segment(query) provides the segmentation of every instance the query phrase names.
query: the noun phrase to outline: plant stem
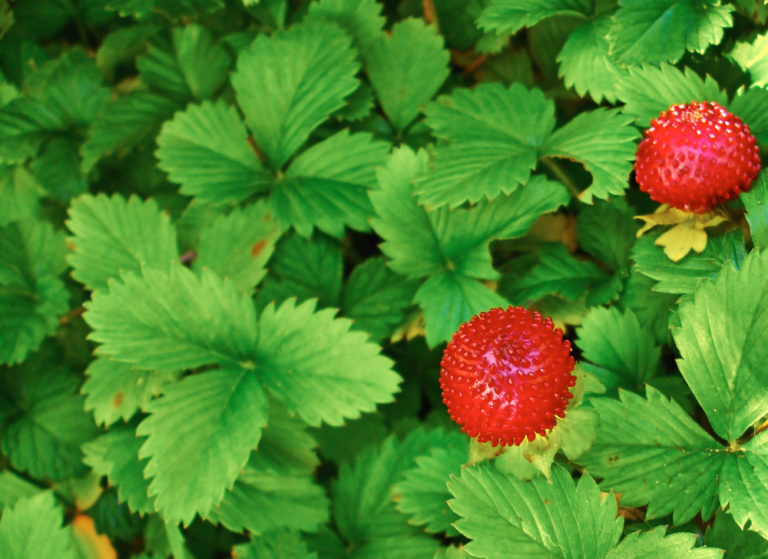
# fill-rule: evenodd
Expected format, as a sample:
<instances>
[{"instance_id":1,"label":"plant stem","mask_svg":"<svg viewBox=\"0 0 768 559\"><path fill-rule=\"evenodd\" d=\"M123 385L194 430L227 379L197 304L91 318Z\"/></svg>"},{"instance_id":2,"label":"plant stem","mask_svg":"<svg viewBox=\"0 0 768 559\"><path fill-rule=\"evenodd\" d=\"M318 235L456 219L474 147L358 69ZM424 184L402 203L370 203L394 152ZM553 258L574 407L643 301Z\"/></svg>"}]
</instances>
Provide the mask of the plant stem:
<instances>
[{"instance_id":1,"label":"plant stem","mask_svg":"<svg viewBox=\"0 0 768 559\"><path fill-rule=\"evenodd\" d=\"M579 190L571 179L557 162L553 159L549 157L544 157L541 161L569 191L574 197L578 198L580 194Z\"/></svg>"},{"instance_id":2,"label":"plant stem","mask_svg":"<svg viewBox=\"0 0 768 559\"><path fill-rule=\"evenodd\" d=\"M431 24L434 23L437 32L439 33L439 23L436 10L434 6L434 0L422 0L423 10L424 14L424 18L427 24Z\"/></svg>"}]
</instances>

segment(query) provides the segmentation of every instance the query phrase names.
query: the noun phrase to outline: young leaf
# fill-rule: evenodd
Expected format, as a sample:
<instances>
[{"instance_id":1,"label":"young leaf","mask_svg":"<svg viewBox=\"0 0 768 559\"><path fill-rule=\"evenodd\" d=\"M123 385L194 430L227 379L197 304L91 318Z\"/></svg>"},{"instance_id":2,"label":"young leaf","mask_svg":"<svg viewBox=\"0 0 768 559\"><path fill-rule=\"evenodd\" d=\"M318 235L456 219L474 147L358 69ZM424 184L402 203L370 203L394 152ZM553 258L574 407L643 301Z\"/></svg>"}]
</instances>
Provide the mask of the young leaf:
<instances>
[{"instance_id":1,"label":"young leaf","mask_svg":"<svg viewBox=\"0 0 768 559\"><path fill-rule=\"evenodd\" d=\"M237 69L230 80L257 145L264 154L270 168L274 170L281 168L306 140L311 132L326 120L330 114L344 106L344 99L358 87L358 80L354 77L359 68L349 39L337 26L325 23L299 25L271 36L261 35L238 56Z\"/></svg>"},{"instance_id":2,"label":"young leaf","mask_svg":"<svg viewBox=\"0 0 768 559\"><path fill-rule=\"evenodd\" d=\"M292 412L296 413L310 425L316 426L323 422L333 425L341 425L346 419L359 417L361 412L373 411L377 404L391 401L401 381L400 376L391 369L392 362L381 354L378 346L370 342L363 332L349 331L351 320L334 317L335 309L315 310L316 302L311 300L298 305L294 300L288 300L278 307L271 303L264 309L259 320L258 347L256 353L259 377L269 391Z\"/></svg>"},{"instance_id":3,"label":"young leaf","mask_svg":"<svg viewBox=\"0 0 768 559\"><path fill-rule=\"evenodd\" d=\"M101 194L97 196L86 195L74 200L69 210L68 228L75 234L68 241L74 247L68 258L73 268L73 277L91 290L105 290L109 279L119 277L121 272L140 273L144 266L166 271L179 259L175 231L167 215L161 212L154 200L143 201L134 195L127 201L117 194L110 198Z\"/></svg>"},{"instance_id":4,"label":"young leaf","mask_svg":"<svg viewBox=\"0 0 768 559\"><path fill-rule=\"evenodd\" d=\"M362 52L366 71L374 91L388 119L397 132L402 132L418 115L421 109L434 95L448 76L449 53L443 46L443 37L437 33L435 26L427 26L422 19L409 18L396 23L389 35L379 33L377 39L367 44Z\"/></svg>"},{"instance_id":5,"label":"young leaf","mask_svg":"<svg viewBox=\"0 0 768 559\"><path fill-rule=\"evenodd\" d=\"M265 202L261 201L242 209L236 209L227 215L220 216L201 231L197 254L193 268L200 274L205 267L217 273L220 277L229 279L238 291L250 294L266 274L266 264L274 250L275 243L282 233L282 229L272 218Z\"/></svg>"},{"instance_id":6,"label":"young leaf","mask_svg":"<svg viewBox=\"0 0 768 559\"><path fill-rule=\"evenodd\" d=\"M62 527L63 515L61 508L56 502L52 492L48 491L32 497L19 500L14 507L5 509L0 522L0 555L5 559L27 559L33 557L37 559L75 559L76 555L71 548L71 533L69 529Z\"/></svg>"},{"instance_id":7,"label":"young leaf","mask_svg":"<svg viewBox=\"0 0 768 559\"><path fill-rule=\"evenodd\" d=\"M284 559L288 557L296 559L317 559L317 554L308 550L306 544L298 532L287 530L276 530L264 534L256 538L252 538L250 542L237 545L233 548L233 557L240 559Z\"/></svg>"},{"instance_id":8,"label":"young leaf","mask_svg":"<svg viewBox=\"0 0 768 559\"><path fill-rule=\"evenodd\" d=\"M726 459L717 442L692 420L680 406L649 385L646 390L647 399L628 391L619 391L619 401L611 398L592 398L591 403L600 416L600 426L597 439L590 451L578 460L586 465L588 473L602 478L601 487L621 494L621 505L628 507L648 505L647 519L660 518L673 512L673 524L681 525L700 513L704 519L710 518L717 505L717 488L721 467Z\"/></svg>"},{"instance_id":9,"label":"young leaf","mask_svg":"<svg viewBox=\"0 0 768 559\"><path fill-rule=\"evenodd\" d=\"M492 0L483 12L478 20L479 26L488 31L495 31L500 34L512 34L525 27L531 27L544 19L557 16L564 16L586 18L592 10L592 6L589 0L519 0Z\"/></svg>"},{"instance_id":10,"label":"young leaf","mask_svg":"<svg viewBox=\"0 0 768 559\"><path fill-rule=\"evenodd\" d=\"M621 536L622 520L616 517L616 500L610 495L602 496L596 484L588 475L583 475L576 484L568 472L560 466L553 468L551 484L541 477L527 483L487 466L467 468L449 483L449 488L454 497L448 504L462 518L454 524L460 532L472 540L465 548L474 556L494 559L538 556L557 558L589 559L606 556Z\"/></svg>"},{"instance_id":11,"label":"young leaf","mask_svg":"<svg viewBox=\"0 0 768 559\"><path fill-rule=\"evenodd\" d=\"M747 211L746 218L750 228L750 232L753 245L757 248L765 248L768 244L768 172L764 171L758 176L750 191L741 194L741 198Z\"/></svg>"},{"instance_id":12,"label":"young leaf","mask_svg":"<svg viewBox=\"0 0 768 559\"><path fill-rule=\"evenodd\" d=\"M177 383L168 386L160 399L152 401L146 408L150 415L138 426L137 435L149 437L141 448L140 458L151 457L144 471L147 478L153 478L148 491L155 499L157 509L165 519L189 525L196 514L204 516L224 497L226 489L232 486L261 437L261 432L267 421L267 403L266 396L254 371L231 369L219 369L189 376Z\"/></svg>"},{"instance_id":13,"label":"young leaf","mask_svg":"<svg viewBox=\"0 0 768 559\"><path fill-rule=\"evenodd\" d=\"M269 188L273 178L263 167L248 143L248 133L236 109L222 101L214 103L205 101L200 105L190 105L185 111L177 113L173 120L166 122L157 138L158 148L156 154L159 160L158 166L168 174L171 181L181 185L181 192L210 203L219 205L242 201L252 194Z\"/></svg>"},{"instance_id":14,"label":"young leaf","mask_svg":"<svg viewBox=\"0 0 768 559\"><path fill-rule=\"evenodd\" d=\"M651 557L674 559L721 559L723 555L723 550L710 547L696 547L697 536L691 533L681 532L665 535L666 527L658 527L646 532L635 532L627 536L607 555L606 559L641 559L647 557Z\"/></svg>"},{"instance_id":15,"label":"young leaf","mask_svg":"<svg viewBox=\"0 0 768 559\"><path fill-rule=\"evenodd\" d=\"M456 88L452 95L441 97L426 108L427 123L438 138L448 140L451 144L438 147L433 169L418 180L416 191L421 203L435 207L448 204L453 208L466 201L476 202L485 197L491 199L502 193L508 194L529 180L531 172L536 166L538 150L545 142L555 125L554 104L538 89L529 90L519 84L514 84L507 90L497 83L479 84L473 90Z\"/></svg>"},{"instance_id":16,"label":"young leaf","mask_svg":"<svg viewBox=\"0 0 768 559\"><path fill-rule=\"evenodd\" d=\"M582 162L584 166L593 176L593 183L578 196L584 203L591 203L593 197L605 199L612 195L622 195L628 184L628 179L635 158L636 146L635 142L639 134L631 124L632 119L614 110L597 109L590 112L584 112L556 131L546 140L541 148L540 157L562 157Z\"/></svg>"},{"instance_id":17,"label":"young leaf","mask_svg":"<svg viewBox=\"0 0 768 559\"><path fill-rule=\"evenodd\" d=\"M619 9L614 16L615 23L611 32L612 52L618 61L626 65L645 63L676 62L688 51L703 53L709 45L719 43L722 39L725 28L729 28L733 23L731 13L733 9L730 4L721 5L720 0L621 0Z\"/></svg>"},{"instance_id":18,"label":"young leaf","mask_svg":"<svg viewBox=\"0 0 768 559\"><path fill-rule=\"evenodd\" d=\"M132 273L124 276L122 282L111 282L108 290L95 292L91 301L86 304L85 320L93 330L90 338L102 344L97 353L146 369L171 372L216 363L233 368L254 368L252 360L256 345L255 312L250 298L237 291L231 282L222 280L212 272L204 269L200 278L179 264L165 272L147 268L140 277Z\"/></svg>"},{"instance_id":19,"label":"young leaf","mask_svg":"<svg viewBox=\"0 0 768 559\"><path fill-rule=\"evenodd\" d=\"M700 283L693 298L680 306L679 313L681 326L672 332L682 358L678 362L681 373L706 414L713 429L719 436L728 441L735 441L744 434L747 428L765 414L768 403L768 373L762 365L768 357L768 319L763 310L768 298L768 254L755 251L747 256L739 270L726 265L715 281Z\"/></svg>"},{"instance_id":20,"label":"young leaf","mask_svg":"<svg viewBox=\"0 0 768 559\"><path fill-rule=\"evenodd\" d=\"M278 222L291 225L302 236L309 237L315 227L335 237L343 237L345 225L357 230L369 230L368 220L373 213L367 190L376 186L375 168L384 163L390 146L387 142L373 140L371 134L361 133L350 135L346 129L314 145L296 157L284 175L275 182L270 198L270 205Z\"/></svg>"}]
</instances>

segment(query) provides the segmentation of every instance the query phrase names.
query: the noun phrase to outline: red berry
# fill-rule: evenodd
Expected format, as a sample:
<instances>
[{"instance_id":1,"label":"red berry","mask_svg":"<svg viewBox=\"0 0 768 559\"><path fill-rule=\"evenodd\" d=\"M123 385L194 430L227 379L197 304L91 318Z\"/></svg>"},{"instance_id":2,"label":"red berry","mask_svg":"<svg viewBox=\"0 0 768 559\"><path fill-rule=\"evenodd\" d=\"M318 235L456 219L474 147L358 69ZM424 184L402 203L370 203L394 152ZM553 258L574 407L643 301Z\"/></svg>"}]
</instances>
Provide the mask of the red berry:
<instances>
[{"instance_id":1,"label":"red berry","mask_svg":"<svg viewBox=\"0 0 768 559\"><path fill-rule=\"evenodd\" d=\"M562 330L554 328L552 320L522 307L509 307L505 309L496 308L480 314L460 326L445 349L441 364L440 382L444 402L452 419L462 426L463 431L482 442L490 442L494 445L519 445L526 437L530 440L556 426L556 417L564 417L564 410L572 395L568 388L575 384L576 378L571 373L574 367L574 360L570 353L570 342L562 340Z\"/></svg>"},{"instance_id":2,"label":"red berry","mask_svg":"<svg viewBox=\"0 0 768 559\"><path fill-rule=\"evenodd\" d=\"M638 148L635 166L636 178L641 190L648 193L653 200L690 212L703 213L710 211L713 207L736 197L743 191L748 190L760 169L760 157L756 139L738 116L732 114L715 102L695 102L675 105L653 120Z\"/></svg>"}]
</instances>

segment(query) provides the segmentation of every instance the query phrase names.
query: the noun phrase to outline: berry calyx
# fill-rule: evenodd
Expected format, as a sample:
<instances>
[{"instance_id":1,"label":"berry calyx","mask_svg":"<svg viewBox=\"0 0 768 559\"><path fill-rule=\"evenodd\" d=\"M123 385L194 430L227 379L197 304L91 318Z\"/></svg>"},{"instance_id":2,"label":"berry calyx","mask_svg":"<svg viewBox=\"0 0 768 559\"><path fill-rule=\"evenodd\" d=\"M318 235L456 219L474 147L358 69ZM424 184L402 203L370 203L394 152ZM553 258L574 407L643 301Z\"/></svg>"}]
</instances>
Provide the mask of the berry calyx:
<instances>
[{"instance_id":1,"label":"berry calyx","mask_svg":"<svg viewBox=\"0 0 768 559\"><path fill-rule=\"evenodd\" d=\"M652 121L638 147L635 165L635 176L641 190L648 193L653 200L693 213L704 213L748 190L759 172L761 163L756 138L738 116L734 115L715 102L694 103L674 105Z\"/></svg>"},{"instance_id":2,"label":"berry calyx","mask_svg":"<svg viewBox=\"0 0 768 559\"><path fill-rule=\"evenodd\" d=\"M452 419L460 425L463 431L482 442L491 442L493 446L517 445L527 438L532 441L537 434L544 434L556 425L557 417L564 417L564 411L572 395L569 388L575 385L576 378L572 373L574 360L570 353L570 342L562 339L562 330L554 328L553 321L523 307L510 307L506 309L496 308L480 314L460 326L445 349L441 363L440 383L444 402Z\"/></svg>"}]
</instances>

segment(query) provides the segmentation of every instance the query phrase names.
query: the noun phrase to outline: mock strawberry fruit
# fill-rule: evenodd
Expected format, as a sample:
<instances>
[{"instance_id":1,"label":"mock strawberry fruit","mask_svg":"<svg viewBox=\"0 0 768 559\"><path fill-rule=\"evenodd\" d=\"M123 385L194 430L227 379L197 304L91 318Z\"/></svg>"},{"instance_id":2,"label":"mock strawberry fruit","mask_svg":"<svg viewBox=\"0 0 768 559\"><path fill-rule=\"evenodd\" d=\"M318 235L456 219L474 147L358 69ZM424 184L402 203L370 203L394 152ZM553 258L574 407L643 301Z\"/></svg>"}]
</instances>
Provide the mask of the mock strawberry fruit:
<instances>
[{"instance_id":1,"label":"mock strawberry fruit","mask_svg":"<svg viewBox=\"0 0 768 559\"><path fill-rule=\"evenodd\" d=\"M526 438L532 441L537 433L543 435L556 424L556 417L564 417L564 411L572 395L569 388L575 384L576 378L572 373L574 360L570 353L570 343L563 339L561 330L555 329L551 320L522 307L510 307L506 309L496 308L480 314L460 326L446 347L441 363L440 383L444 402L452 419L460 425L463 431L482 442L490 442L494 445L518 445Z\"/></svg>"},{"instance_id":2,"label":"mock strawberry fruit","mask_svg":"<svg viewBox=\"0 0 768 559\"><path fill-rule=\"evenodd\" d=\"M695 102L675 105L653 120L638 148L635 166L636 178L641 190L648 193L653 200L693 213L704 213L748 190L760 169L760 159L756 139L738 116L732 114L715 102Z\"/></svg>"}]
</instances>

